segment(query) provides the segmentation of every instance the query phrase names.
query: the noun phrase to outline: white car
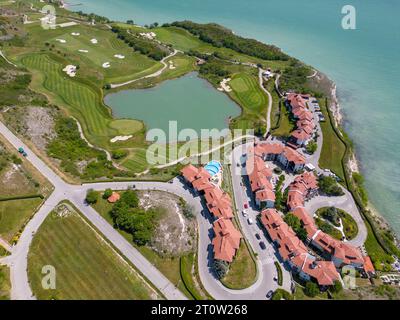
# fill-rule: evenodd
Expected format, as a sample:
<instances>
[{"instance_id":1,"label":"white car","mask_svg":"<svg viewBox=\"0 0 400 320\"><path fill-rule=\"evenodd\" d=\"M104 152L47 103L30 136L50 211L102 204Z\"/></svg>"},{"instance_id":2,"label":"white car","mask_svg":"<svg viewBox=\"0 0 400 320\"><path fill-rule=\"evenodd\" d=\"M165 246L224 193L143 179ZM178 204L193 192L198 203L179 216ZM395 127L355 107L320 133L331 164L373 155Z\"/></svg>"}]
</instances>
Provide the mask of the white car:
<instances>
[{"instance_id":1,"label":"white car","mask_svg":"<svg viewBox=\"0 0 400 320\"><path fill-rule=\"evenodd\" d=\"M251 225L255 222L250 218L249 217L247 221L249 225Z\"/></svg>"},{"instance_id":2,"label":"white car","mask_svg":"<svg viewBox=\"0 0 400 320\"><path fill-rule=\"evenodd\" d=\"M243 209L242 213L243 217L247 217L248 215L245 209L244 211Z\"/></svg>"}]
</instances>

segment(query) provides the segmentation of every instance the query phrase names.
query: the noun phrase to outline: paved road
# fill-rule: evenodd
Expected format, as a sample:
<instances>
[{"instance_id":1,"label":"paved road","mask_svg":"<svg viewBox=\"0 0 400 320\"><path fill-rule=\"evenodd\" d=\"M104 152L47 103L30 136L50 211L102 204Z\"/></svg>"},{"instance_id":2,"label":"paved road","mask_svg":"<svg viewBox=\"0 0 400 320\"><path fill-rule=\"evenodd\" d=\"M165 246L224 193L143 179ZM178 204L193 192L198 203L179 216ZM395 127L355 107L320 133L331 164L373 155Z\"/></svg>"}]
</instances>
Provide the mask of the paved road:
<instances>
[{"instance_id":1,"label":"paved road","mask_svg":"<svg viewBox=\"0 0 400 320\"><path fill-rule=\"evenodd\" d=\"M103 190L109 188L117 190L126 189L134 184L137 189L148 190L160 190L170 192L182 197L189 203L195 207L198 214L197 218L199 227L199 247L198 258L200 278L207 291L216 299L233 299L237 300L256 299L265 299L267 291L276 288L276 284L271 280L276 274L272 259L265 258L258 262L258 277L256 283L249 288L242 290L230 290L223 286L214 276L211 270L212 253L211 248L212 228L210 214L204 209L200 196L194 196L191 192L179 179L175 179L170 183L146 182L119 182L88 184L80 186L69 185L63 181L40 159L7 128L0 121L0 132L13 144L15 148L24 147L28 154L27 159L56 187L54 192L27 225L12 255L1 262L5 262L11 267L12 299L34 299L28 280L27 271L27 259L30 245L34 235L47 216L58 203L65 199L73 203L98 230L160 290L167 299L187 299L184 295L167 279L103 218L92 208L85 204L84 199L88 189Z\"/></svg>"},{"instance_id":2,"label":"paved road","mask_svg":"<svg viewBox=\"0 0 400 320\"><path fill-rule=\"evenodd\" d=\"M0 236L0 246L1 246L9 252L13 251L12 250L12 248L7 241L3 240Z\"/></svg>"},{"instance_id":3,"label":"paved road","mask_svg":"<svg viewBox=\"0 0 400 320\"><path fill-rule=\"evenodd\" d=\"M159 70L149 75L148 75L135 79L123 83L115 84L111 84L111 88L116 88L120 87L125 86L127 85L143 79L152 78L160 76L168 66L168 65L165 61L170 58L174 56L179 52L182 52L178 50L174 50L174 52L169 55L161 60L160 61L163 65L163 67Z\"/></svg>"},{"instance_id":4,"label":"paved road","mask_svg":"<svg viewBox=\"0 0 400 320\"><path fill-rule=\"evenodd\" d=\"M261 68L259 68L259 83L260 87L268 96L268 108L266 120L267 122L267 126L266 130L265 137L267 136L270 130L271 126L271 114L273 101L272 96L268 90L264 87L263 82L264 82L263 77L263 72L265 72L266 71Z\"/></svg>"},{"instance_id":5,"label":"paved road","mask_svg":"<svg viewBox=\"0 0 400 320\"><path fill-rule=\"evenodd\" d=\"M28 282L27 269L27 260L29 249L33 236L47 216L58 203L65 199L70 201L102 232L104 236L148 278L164 295L168 299L187 299L184 295L168 281L162 273L155 268L115 230L91 208L84 206L83 199L85 194L82 187L69 185L62 180L18 138L0 121L0 133L4 135L15 148L23 147L28 154L27 159L54 185L55 189L53 193L35 215L25 228L18 243L13 250L11 257L6 261L10 267L12 288L11 293L12 299L33 299L32 292ZM110 186L115 187L111 183Z\"/></svg>"}]
</instances>

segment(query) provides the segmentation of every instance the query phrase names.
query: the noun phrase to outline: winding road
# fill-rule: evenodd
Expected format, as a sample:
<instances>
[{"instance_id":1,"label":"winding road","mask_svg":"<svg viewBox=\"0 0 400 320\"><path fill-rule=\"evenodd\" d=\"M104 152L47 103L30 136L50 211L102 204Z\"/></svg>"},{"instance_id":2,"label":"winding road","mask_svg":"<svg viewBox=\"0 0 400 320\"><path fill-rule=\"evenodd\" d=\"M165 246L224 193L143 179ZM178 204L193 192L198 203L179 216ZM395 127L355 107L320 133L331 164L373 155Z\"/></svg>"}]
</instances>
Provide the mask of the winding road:
<instances>
[{"instance_id":1,"label":"winding road","mask_svg":"<svg viewBox=\"0 0 400 320\"><path fill-rule=\"evenodd\" d=\"M177 50L174 50L171 54L165 57L159 62L163 64L163 67L159 70L149 75L148 75L135 79L123 83L115 84L111 84L111 89L117 88L128 85L132 83L136 82L143 79L152 78L160 76L168 66L168 65L165 61L174 56L181 51Z\"/></svg>"}]
</instances>

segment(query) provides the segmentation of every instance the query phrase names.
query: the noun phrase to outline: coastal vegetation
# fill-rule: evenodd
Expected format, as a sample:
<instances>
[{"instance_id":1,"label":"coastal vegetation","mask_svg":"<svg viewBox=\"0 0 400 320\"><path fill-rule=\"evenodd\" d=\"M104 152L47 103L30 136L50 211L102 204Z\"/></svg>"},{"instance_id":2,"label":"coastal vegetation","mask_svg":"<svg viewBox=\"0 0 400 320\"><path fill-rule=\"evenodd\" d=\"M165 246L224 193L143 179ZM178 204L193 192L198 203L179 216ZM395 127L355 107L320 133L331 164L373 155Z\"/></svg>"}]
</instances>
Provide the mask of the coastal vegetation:
<instances>
[{"instance_id":1,"label":"coastal vegetation","mask_svg":"<svg viewBox=\"0 0 400 320\"><path fill-rule=\"evenodd\" d=\"M329 196L340 196L344 195L344 193L342 189L334 177L330 176L323 176L323 175L318 178L318 184L321 191L325 194Z\"/></svg>"},{"instance_id":2,"label":"coastal vegetation","mask_svg":"<svg viewBox=\"0 0 400 320\"><path fill-rule=\"evenodd\" d=\"M83 219L68 203L60 204L47 218L34 237L28 259L28 274L33 292L39 300L51 300L120 299L124 300L149 299L159 298L158 293L151 288L141 275L121 258L111 246L87 223ZM56 289L45 290L42 286L42 268L45 264L55 266L57 273Z\"/></svg>"},{"instance_id":3,"label":"coastal vegetation","mask_svg":"<svg viewBox=\"0 0 400 320\"><path fill-rule=\"evenodd\" d=\"M140 246L133 238L132 234L122 229L118 229L119 233L137 249L162 273L190 299L210 299L209 295L202 286L199 277L197 269L197 256L195 252L198 248L187 251L164 252L164 249L157 249L154 243L154 236L151 242ZM183 214L183 212L186 207L186 203L181 201L177 197L164 193L157 193L159 200L154 202L149 200L151 204L150 209L159 211L153 224L158 228L161 223L164 223L163 228L169 225L175 230L181 230L173 224L173 220L176 219L176 212L172 212L166 203L173 201L177 203ZM97 201L92 207L111 225L115 225L111 212L115 206L102 197L98 192ZM185 222L191 224L195 223L191 217ZM187 233L196 239L196 234L192 235L190 229ZM134 196L129 195L133 203L136 203ZM173 247L170 239L167 244L169 248ZM193 245L198 241L194 240L189 240ZM182 240L176 240L174 243L182 242ZM144 198L142 193L140 199ZM154 197L147 199L156 199Z\"/></svg>"}]
</instances>

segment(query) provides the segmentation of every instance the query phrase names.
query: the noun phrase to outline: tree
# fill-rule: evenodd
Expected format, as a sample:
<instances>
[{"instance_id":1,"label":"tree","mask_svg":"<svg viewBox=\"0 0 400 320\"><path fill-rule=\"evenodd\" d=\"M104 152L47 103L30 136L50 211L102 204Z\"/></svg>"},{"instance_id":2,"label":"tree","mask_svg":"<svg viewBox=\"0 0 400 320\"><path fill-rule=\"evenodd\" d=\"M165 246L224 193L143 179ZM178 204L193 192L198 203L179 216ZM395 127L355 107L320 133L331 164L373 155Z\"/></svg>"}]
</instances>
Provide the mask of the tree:
<instances>
[{"instance_id":1,"label":"tree","mask_svg":"<svg viewBox=\"0 0 400 320\"><path fill-rule=\"evenodd\" d=\"M99 196L97 192L92 189L91 189L87 191L86 200L87 203L89 204L93 204L97 203L98 199Z\"/></svg>"},{"instance_id":2,"label":"tree","mask_svg":"<svg viewBox=\"0 0 400 320\"><path fill-rule=\"evenodd\" d=\"M228 262L221 260L215 259L213 264L213 268L215 272L218 279L220 279L224 278L227 273L229 269L229 265Z\"/></svg>"},{"instance_id":3,"label":"tree","mask_svg":"<svg viewBox=\"0 0 400 320\"><path fill-rule=\"evenodd\" d=\"M126 23L130 25L134 25L134 21L132 20L127 20Z\"/></svg>"},{"instance_id":4,"label":"tree","mask_svg":"<svg viewBox=\"0 0 400 320\"><path fill-rule=\"evenodd\" d=\"M318 147L317 143L315 141L311 141L306 145L306 149L307 153L312 154L314 154L316 151Z\"/></svg>"},{"instance_id":5,"label":"tree","mask_svg":"<svg viewBox=\"0 0 400 320\"><path fill-rule=\"evenodd\" d=\"M131 208L137 208L139 204L139 199L137 195L136 191L132 190L128 190L124 192L121 197L120 202L122 202Z\"/></svg>"},{"instance_id":6,"label":"tree","mask_svg":"<svg viewBox=\"0 0 400 320\"><path fill-rule=\"evenodd\" d=\"M117 150L116 150L112 152L112 158L118 160L123 158L127 156L128 154L129 153L125 150L121 149Z\"/></svg>"},{"instance_id":7,"label":"tree","mask_svg":"<svg viewBox=\"0 0 400 320\"><path fill-rule=\"evenodd\" d=\"M320 176L318 180L319 184L319 187L321 191L329 196L340 196L344 195L344 193L340 186L338 184L335 178L334 178L330 176Z\"/></svg>"},{"instance_id":8,"label":"tree","mask_svg":"<svg viewBox=\"0 0 400 320\"><path fill-rule=\"evenodd\" d=\"M330 288L333 293L339 293L343 290L342 283L341 285L340 281L337 280L333 282L335 283L330 287L332 288Z\"/></svg>"},{"instance_id":9,"label":"tree","mask_svg":"<svg viewBox=\"0 0 400 320\"><path fill-rule=\"evenodd\" d=\"M304 292L307 296L312 297L313 297L317 296L320 292L318 285L315 283L310 281L308 282L307 282L305 287Z\"/></svg>"},{"instance_id":10,"label":"tree","mask_svg":"<svg viewBox=\"0 0 400 320\"><path fill-rule=\"evenodd\" d=\"M104 192L102 197L104 198L102 199L108 199L113 193L114 192L110 189L106 189L105 192Z\"/></svg>"},{"instance_id":11,"label":"tree","mask_svg":"<svg viewBox=\"0 0 400 320\"><path fill-rule=\"evenodd\" d=\"M284 220L294 231L299 230L301 227L301 223L299 218L293 214L292 213L288 213L290 214L285 215Z\"/></svg>"}]
</instances>

